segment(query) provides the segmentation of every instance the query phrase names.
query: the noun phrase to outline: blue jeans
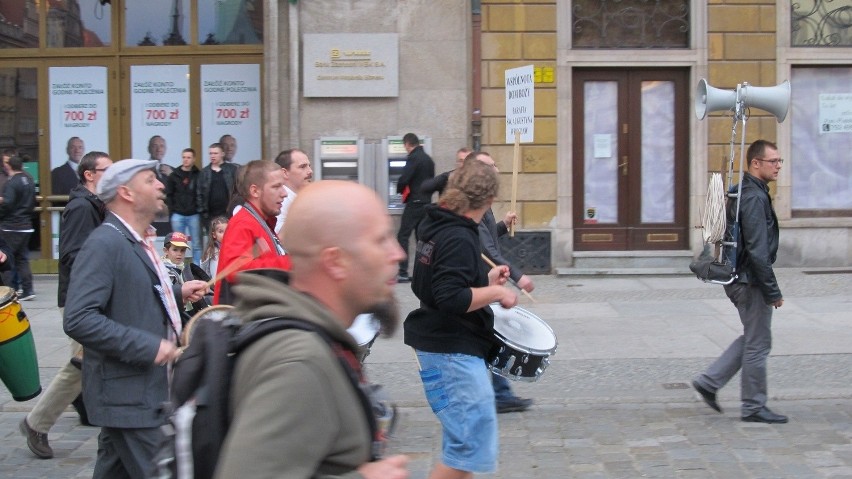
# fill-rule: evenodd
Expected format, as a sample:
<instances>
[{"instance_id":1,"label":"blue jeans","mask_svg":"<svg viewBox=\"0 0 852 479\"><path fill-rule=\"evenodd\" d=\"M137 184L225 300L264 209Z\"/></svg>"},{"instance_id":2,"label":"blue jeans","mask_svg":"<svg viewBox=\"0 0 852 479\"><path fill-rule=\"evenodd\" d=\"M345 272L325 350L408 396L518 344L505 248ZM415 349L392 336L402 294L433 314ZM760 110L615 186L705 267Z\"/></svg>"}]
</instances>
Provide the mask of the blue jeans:
<instances>
[{"instance_id":1,"label":"blue jeans","mask_svg":"<svg viewBox=\"0 0 852 479\"><path fill-rule=\"evenodd\" d=\"M200 215L197 214L188 216L172 213L170 220L173 231L183 232L189 237L191 247L190 258L195 264L200 264L202 255L202 240L200 226Z\"/></svg>"},{"instance_id":2,"label":"blue jeans","mask_svg":"<svg viewBox=\"0 0 852 479\"><path fill-rule=\"evenodd\" d=\"M482 358L463 354L433 353L416 350L421 369L420 374L427 400L442 425L442 464L458 470L477 473L490 473L496 470L499 435L491 376Z\"/></svg>"}]
</instances>

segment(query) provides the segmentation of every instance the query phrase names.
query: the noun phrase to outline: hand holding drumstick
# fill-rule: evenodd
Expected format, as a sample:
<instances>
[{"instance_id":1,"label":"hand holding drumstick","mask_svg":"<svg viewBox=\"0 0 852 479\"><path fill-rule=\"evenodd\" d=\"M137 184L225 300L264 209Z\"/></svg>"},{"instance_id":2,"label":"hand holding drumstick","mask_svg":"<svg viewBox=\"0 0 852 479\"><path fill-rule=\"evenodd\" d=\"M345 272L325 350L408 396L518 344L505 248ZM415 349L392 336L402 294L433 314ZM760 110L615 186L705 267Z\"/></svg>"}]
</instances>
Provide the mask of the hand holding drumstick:
<instances>
[{"instance_id":1,"label":"hand holding drumstick","mask_svg":"<svg viewBox=\"0 0 852 479\"><path fill-rule=\"evenodd\" d=\"M510 280L515 286L519 288L521 292L531 300L531 301L536 302L536 301L526 289L522 288L516 283ZM498 266L494 262L483 253L482 252L481 256L484 261L492 268L496 268Z\"/></svg>"}]
</instances>

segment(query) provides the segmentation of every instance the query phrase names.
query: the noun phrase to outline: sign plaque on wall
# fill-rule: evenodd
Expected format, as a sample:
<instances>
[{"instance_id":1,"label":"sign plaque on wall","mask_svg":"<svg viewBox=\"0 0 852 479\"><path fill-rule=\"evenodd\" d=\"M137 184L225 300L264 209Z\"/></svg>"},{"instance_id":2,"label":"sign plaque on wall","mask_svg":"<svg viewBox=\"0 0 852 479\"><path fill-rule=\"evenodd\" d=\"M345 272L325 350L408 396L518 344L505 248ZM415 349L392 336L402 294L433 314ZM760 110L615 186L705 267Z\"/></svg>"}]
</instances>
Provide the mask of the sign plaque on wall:
<instances>
[{"instance_id":1,"label":"sign plaque on wall","mask_svg":"<svg viewBox=\"0 0 852 479\"><path fill-rule=\"evenodd\" d=\"M393 33L379 34L304 34L303 76L304 97L398 97L398 74L399 70L398 35Z\"/></svg>"}]
</instances>

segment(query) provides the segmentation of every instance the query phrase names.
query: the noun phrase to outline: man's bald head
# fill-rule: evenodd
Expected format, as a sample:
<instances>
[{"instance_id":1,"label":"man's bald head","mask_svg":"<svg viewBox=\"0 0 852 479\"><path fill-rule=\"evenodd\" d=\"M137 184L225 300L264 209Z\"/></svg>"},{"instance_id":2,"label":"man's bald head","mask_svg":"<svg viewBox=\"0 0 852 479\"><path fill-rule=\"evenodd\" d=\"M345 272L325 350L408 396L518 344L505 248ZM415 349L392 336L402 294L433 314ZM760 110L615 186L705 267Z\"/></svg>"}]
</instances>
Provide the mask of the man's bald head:
<instances>
[{"instance_id":1,"label":"man's bald head","mask_svg":"<svg viewBox=\"0 0 852 479\"><path fill-rule=\"evenodd\" d=\"M314 260L322 249L332 247L348 248L355 238L363 234L366 222L374 221L377 215L387 214L382 202L374 191L360 184L349 181L326 180L306 186L299 194L288 211L287 226L283 231L282 243L291 256L294 273L308 260L308 265Z\"/></svg>"},{"instance_id":2,"label":"man's bald head","mask_svg":"<svg viewBox=\"0 0 852 479\"><path fill-rule=\"evenodd\" d=\"M291 287L309 293L337 314L347 328L357 314L374 312L385 332L392 332L398 320L398 308L392 304L398 264L405 256L395 237L393 227L385 205L374 191L360 184L346 181L324 180L304 187L291 205L281 241L291 258Z\"/></svg>"}]
</instances>

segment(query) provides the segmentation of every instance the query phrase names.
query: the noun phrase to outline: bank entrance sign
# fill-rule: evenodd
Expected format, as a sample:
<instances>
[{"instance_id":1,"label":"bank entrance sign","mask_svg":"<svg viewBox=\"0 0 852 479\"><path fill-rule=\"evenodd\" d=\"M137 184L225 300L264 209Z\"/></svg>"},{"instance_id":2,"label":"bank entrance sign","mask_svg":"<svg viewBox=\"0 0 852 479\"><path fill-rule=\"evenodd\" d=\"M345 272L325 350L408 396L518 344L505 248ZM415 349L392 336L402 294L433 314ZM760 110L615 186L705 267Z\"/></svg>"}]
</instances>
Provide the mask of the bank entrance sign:
<instances>
[{"instance_id":1,"label":"bank entrance sign","mask_svg":"<svg viewBox=\"0 0 852 479\"><path fill-rule=\"evenodd\" d=\"M305 97L397 97L399 69L398 34L384 33L380 34L304 34L304 77L303 88Z\"/></svg>"}]
</instances>

